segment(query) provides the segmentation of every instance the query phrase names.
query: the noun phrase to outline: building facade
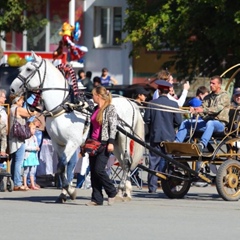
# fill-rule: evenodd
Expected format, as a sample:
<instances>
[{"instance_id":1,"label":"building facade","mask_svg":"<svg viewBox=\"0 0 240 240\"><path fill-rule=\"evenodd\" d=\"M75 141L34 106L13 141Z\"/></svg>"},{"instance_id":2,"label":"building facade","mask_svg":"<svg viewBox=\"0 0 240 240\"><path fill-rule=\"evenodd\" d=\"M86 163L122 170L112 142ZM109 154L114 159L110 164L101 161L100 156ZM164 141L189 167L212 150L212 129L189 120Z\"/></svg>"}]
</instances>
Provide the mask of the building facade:
<instances>
[{"instance_id":1,"label":"building facade","mask_svg":"<svg viewBox=\"0 0 240 240\"><path fill-rule=\"evenodd\" d=\"M4 56L0 63L6 63L8 58L12 54L17 54L22 58L26 58L30 55L32 50L43 57L52 60L52 53L56 49L61 38L59 34L63 22L67 21L74 26L76 21L80 23L80 27L82 32L81 38L77 44L86 46L88 50L83 60L83 65L75 65L78 67L82 67L87 71L91 71L93 76L100 76L102 67L108 68L110 74L117 79L119 84L131 84L133 72L132 69L132 60L128 57L131 49L131 44L122 44L117 40L122 38L121 29L124 21L124 17L126 6L126 0L37 0L28 0L31 10L30 12L26 13L28 17L40 20L44 18L48 18L48 24L43 28L38 28L18 34L13 32L5 34L6 41L1 40L1 45L4 51Z\"/></svg>"}]
</instances>

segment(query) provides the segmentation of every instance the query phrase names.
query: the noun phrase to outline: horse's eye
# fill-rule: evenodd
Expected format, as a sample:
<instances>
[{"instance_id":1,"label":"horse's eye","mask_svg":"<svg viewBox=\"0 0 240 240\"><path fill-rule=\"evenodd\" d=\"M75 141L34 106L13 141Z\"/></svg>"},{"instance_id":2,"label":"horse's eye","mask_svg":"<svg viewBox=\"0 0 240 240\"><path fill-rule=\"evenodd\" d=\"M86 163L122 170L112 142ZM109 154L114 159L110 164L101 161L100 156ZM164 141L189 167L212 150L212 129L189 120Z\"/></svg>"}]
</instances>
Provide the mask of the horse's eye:
<instances>
[{"instance_id":1,"label":"horse's eye","mask_svg":"<svg viewBox=\"0 0 240 240\"><path fill-rule=\"evenodd\" d=\"M31 71L31 69L29 68L27 68L26 71Z\"/></svg>"}]
</instances>

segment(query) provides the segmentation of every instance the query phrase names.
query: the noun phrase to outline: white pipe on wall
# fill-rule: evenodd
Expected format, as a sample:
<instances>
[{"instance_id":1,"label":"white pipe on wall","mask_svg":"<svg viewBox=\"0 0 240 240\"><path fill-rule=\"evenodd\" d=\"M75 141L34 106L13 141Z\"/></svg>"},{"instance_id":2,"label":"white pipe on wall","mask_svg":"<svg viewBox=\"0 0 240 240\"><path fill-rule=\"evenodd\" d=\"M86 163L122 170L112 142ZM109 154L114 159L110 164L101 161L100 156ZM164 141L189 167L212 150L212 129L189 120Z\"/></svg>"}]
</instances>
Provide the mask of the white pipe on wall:
<instances>
[{"instance_id":1,"label":"white pipe on wall","mask_svg":"<svg viewBox=\"0 0 240 240\"><path fill-rule=\"evenodd\" d=\"M70 0L69 3L69 22L73 27L75 24L75 0Z\"/></svg>"}]
</instances>

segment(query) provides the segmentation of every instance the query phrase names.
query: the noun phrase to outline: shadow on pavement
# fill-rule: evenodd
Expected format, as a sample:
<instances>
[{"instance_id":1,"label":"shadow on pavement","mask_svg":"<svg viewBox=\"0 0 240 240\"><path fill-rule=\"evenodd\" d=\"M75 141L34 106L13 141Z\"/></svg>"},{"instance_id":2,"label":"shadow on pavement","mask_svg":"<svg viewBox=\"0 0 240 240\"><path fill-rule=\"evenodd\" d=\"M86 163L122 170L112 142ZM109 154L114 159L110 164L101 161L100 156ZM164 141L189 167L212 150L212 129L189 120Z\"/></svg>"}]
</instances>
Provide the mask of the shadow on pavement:
<instances>
[{"instance_id":1,"label":"shadow on pavement","mask_svg":"<svg viewBox=\"0 0 240 240\"><path fill-rule=\"evenodd\" d=\"M216 193L188 193L181 199L188 200L192 200L209 201L209 200L216 201L225 201ZM149 199L150 198L155 199L159 198L160 199L179 200L182 200L180 199L171 199L166 196L162 190L158 190L162 192L152 193L148 193L148 191L144 189L145 190L138 190L133 191L133 198L145 198Z\"/></svg>"}]
</instances>

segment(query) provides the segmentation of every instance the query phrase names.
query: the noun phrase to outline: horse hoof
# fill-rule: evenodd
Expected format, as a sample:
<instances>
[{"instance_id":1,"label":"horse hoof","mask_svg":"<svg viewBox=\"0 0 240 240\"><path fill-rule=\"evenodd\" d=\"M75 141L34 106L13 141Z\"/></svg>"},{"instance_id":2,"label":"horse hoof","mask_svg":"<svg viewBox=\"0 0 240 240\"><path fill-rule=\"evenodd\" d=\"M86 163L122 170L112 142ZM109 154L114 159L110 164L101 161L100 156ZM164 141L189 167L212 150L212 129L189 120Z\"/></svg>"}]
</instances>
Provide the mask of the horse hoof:
<instances>
[{"instance_id":1,"label":"horse hoof","mask_svg":"<svg viewBox=\"0 0 240 240\"><path fill-rule=\"evenodd\" d=\"M55 202L56 203L65 203L67 200L67 196L63 194L60 194L60 195Z\"/></svg>"},{"instance_id":2,"label":"horse hoof","mask_svg":"<svg viewBox=\"0 0 240 240\"><path fill-rule=\"evenodd\" d=\"M128 202L132 200L132 197L125 193L123 197L124 202Z\"/></svg>"},{"instance_id":3,"label":"horse hoof","mask_svg":"<svg viewBox=\"0 0 240 240\"><path fill-rule=\"evenodd\" d=\"M122 196L116 195L115 197L115 201L118 202L123 202L124 200Z\"/></svg>"},{"instance_id":4,"label":"horse hoof","mask_svg":"<svg viewBox=\"0 0 240 240\"><path fill-rule=\"evenodd\" d=\"M132 200L132 198L128 196L124 197L123 196L123 201L126 202L128 202Z\"/></svg>"},{"instance_id":5,"label":"horse hoof","mask_svg":"<svg viewBox=\"0 0 240 240\"><path fill-rule=\"evenodd\" d=\"M75 188L74 190L71 194L69 193L70 198L71 200L75 200L77 196L77 191Z\"/></svg>"}]
</instances>

